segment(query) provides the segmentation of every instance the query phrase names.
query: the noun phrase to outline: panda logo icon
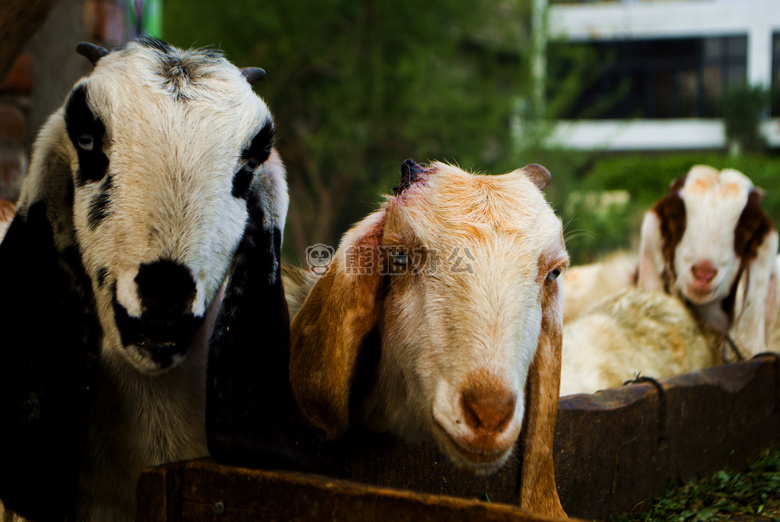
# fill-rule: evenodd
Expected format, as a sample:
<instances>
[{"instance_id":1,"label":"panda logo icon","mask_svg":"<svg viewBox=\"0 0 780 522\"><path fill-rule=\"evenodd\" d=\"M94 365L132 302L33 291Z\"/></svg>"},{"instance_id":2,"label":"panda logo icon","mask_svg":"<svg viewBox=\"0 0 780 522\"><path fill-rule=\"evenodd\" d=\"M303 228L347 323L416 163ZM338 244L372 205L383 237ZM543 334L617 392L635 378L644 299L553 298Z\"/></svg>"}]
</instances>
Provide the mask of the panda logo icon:
<instances>
[{"instance_id":1,"label":"panda logo icon","mask_svg":"<svg viewBox=\"0 0 780 522\"><path fill-rule=\"evenodd\" d=\"M306 256L309 267L315 274L322 275L327 271L327 267L331 264L335 251L333 247L323 244L316 244L306 248Z\"/></svg>"}]
</instances>

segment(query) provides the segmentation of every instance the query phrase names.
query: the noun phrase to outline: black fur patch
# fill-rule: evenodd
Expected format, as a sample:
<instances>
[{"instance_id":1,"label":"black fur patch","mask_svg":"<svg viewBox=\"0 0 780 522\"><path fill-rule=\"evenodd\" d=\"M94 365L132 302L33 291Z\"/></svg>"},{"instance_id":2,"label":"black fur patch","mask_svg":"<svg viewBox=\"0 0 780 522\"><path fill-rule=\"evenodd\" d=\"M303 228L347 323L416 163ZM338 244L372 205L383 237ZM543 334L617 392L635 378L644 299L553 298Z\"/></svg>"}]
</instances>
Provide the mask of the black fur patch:
<instances>
[{"instance_id":1,"label":"black fur patch","mask_svg":"<svg viewBox=\"0 0 780 522\"><path fill-rule=\"evenodd\" d=\"M102 220L110 215L111 197L110 193L113 186L113 178L110 176L106 176L100 188L100 192L92 199L88 213L87 219L90 230L95 230Z\"/></svg>"},{"instance_id":2,"label":"black fur patch","mask_svg":"<svg viewBox=\"0 0 780 522\"><path fill-rule=\"evenodd\" d=\"M76 486L85 446L89 412L94 386L94 371L102 332L96 318L94 299L90 283L75 247L59 253L55 248L52 228L48 220L46 204L39 201L27 208L26 219L16 215L0 248L0 285L11 298L0 299L0 314L4 325L0 365L7 373L0 381L0 416L3 420L0 432L0 497L8 509L34 520L75 520Z\"/></svg>"},{"instance_id":3,"label":"black fur patch","mask_svg":"<svg viewBox=\"0 0 780 522\"><path fill-rule=\"evenodd\" d=\"M141 354L152 360L162 368L167 368L172 364L174 355L185 355L195 333L202 324L204 317L196 317L189 313L178 317L161 318L145 314L140 318L130 317L125 309L114 297L113 306L115 319L124 347L137 346Z\"/></svg>"},{"instance_id":4,"label":"black fur patch","mask_svg":"<svg viewBox=\"0 0 780 522\"><path fill-rule=\"evenodd\" d=\"M144 310L140 318L130 317L125 308L116 300L116 288L113 289L114 298L113 303L115 319L124 346L136 345L140 349L140 353L151 359L162 368L169 367L173 362L174 356L185 354L197 329L201 326L204 317L196 317L189 311L196 292L195 283L187 268L173 261L161 260L156 262L142 265L135 279Z\"/></svg>"},{"instance_id":5,"label":"black fur patch","mask_svg":"<svg viewBox=\"0 0 780 522\"><path fill-rule=\"evenodd\" d=\"M260 165L268 160L272 148L274 144L275 130L274 124L271 120L267 120L264 125L251 141L249 145L242 154L242 159L248 160L255 159Z\"/></svg>"},{"instance_id":6,"label":"black fur patch","mask_svg":"<svg viewBox=\"0 0 780 522\"><path fill-rule=\"evenodd\" d=\"M191 99L189 87L197 85L201 78L209 76L206 67L224 59L222 53L212 48L203 48L193 52L182 53L163 41L151 38L141 38L136 41L143 46L157 50L160 54L160 60L157 72L162 81L163 88L171 94L175 100L185 102Z\"/></svg>"},{"instance_id":7,"label":"black fur patch","mask_svg":"<svg viewBox=\"0 0 780 522\"><path fill-rule=\"evenodd\" d=\"M146 313L161 317L177 317L185 314L190 307L195 296L196 290L195 282L188 268L172 260L164 259L141 265L135 278L140 298Z\"/></svg>"},{"instance_id":8,"label":"black fur patch","mask_svg":"<svg viewBox=\"0 0 780 522\"><path fill-rule=\"evenodd\" d=\"M279 270L281 242L281 230L268 231L262 227L264 214L255 195L250 193L248 202L249 218L244 236L237 250L234 267L209 346L206 413L208 445L213 457L224 462L250 465L292 468L309 468L312 464L312 458L323 442L323 434L306 423L298 411L289 380L289 317ZM277 274L270 282L269 274Z\"/></svg>"},{"instance_id":9,"label":"black fur patch","mask_svg":"<svg viewBox=\"0 0 780 522\"><path fill-rule=\"evenodd\" d=\"M107 267L100 267L97 272L96 276L97 282L99 287L102 287L105 283L106 279L108 275L108 271Z\"/></svg>"},{"instance_id":10,"label":"black fur patch","mask_svg":"<svg viewBox=\"0 0 780 522\"><path fill-rule=\"evenodd\" d=\"M241 198L246 199L248 196L249 190L253 177L253 171L246 167L243 167L234 175L232 189L232 195L237 198Z\"/></svg>"},{"instance_id":11,"label":"black fur patch","mask_svg":"<svg viewBox=\"0 0 780 522\"><path fill-rule=\"evenodd\" d=\"M272 121L268 120L265 124L242 153L242 160L245 162L241 169L234 175L232 193L233 197L247 199L254 171L258 166L266 162L270 155L274 142L275 128Z\"/></svg>"},{"instance_id":12,"label":"black fur patch","mask_svg":"<svg viewBox=\"0 0 780 522\"><path fill-rule=\"evenodd\" d=\"M173 48L166 42L162 40L155 38L143 36L133 40L137 43L145 47L152 48L157 50L166 55L170 55L173 51Z\"/></svg>"},{"instance_id":13,"label":"black fur patch","mask_svg":"<svg viewBox=\"0 0 780 522\"><path fill-rule=\"evenodd\" d=\"M109 162L102 145L107 141L104 123L94 115L87 102L87 89L85 85L80 85L71 94L65 109L65 121L68 135L76 150L79 161L79 167L76 180L79 185L100 180L105 176ZM92 138L91 150L85 150L79 143L79 139L87 136Z\"/></svg>"}]
</instances>

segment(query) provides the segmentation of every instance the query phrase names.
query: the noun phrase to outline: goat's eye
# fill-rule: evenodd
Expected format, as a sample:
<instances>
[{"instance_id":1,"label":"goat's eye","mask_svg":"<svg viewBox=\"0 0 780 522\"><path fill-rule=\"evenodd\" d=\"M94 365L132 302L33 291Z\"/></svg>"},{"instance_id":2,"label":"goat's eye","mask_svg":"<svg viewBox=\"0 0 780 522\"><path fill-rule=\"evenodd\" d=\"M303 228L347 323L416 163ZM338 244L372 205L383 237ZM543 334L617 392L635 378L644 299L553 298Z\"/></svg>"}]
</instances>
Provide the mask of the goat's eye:
<instances>
[{"instance_id":1,"label":"goat's eye","mask_svg":"<svg viewBox=\"0 0 780 522\"><path fill-rule=\"evenodd\" d=\"M555 268L547 275L546 279L548 282L552 282L556 280L560 275L561 273L561 269L559 268Z\"/></svg>"},{"instance_id":2,"label":"goat's eye","mask_svg":"<svg viewBox=\"0 0 780 522\"><path fill-rule=\"evenodd\" d=\"M88 134L81 134L77 136L77 141L78 145L82 150L87 151L92 151L94 147L94 139L92 135Z\"/></svg>"},{"instance_id":3,"label":"goat's eye","mask_svg":"<svg viewBox=\"0 0 780 522\"><path fill-rule=\"evenodd\" d=\"M243 169L249 172L254 172L260 165L260 161L256 158L251 158L246 162Z\"/></svg>"},{"instance_id":4,"label":"goat's eye","mask_svg":"<svg viewBox=\"0 0 780 522\"><path fill-rule=\"evenodd\" d=\"M391 261L394 265L399 266L405 266L409 264L409 257L407 252L402 250L398 250L391 253Z\"/></svg>"}]
</instances>

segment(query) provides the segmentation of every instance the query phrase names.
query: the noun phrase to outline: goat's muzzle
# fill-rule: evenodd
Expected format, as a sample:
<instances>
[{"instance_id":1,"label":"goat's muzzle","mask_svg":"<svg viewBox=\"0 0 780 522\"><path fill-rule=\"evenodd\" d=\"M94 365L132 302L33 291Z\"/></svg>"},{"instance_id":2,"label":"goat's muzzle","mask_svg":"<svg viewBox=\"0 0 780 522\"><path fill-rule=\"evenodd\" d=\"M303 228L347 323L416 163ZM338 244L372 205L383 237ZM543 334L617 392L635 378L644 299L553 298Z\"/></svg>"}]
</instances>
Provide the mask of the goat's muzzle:
<instances>
[{"instance_id":1,"label":"goat's muzzle","mask_svg":"<svg viewBox=\"0 0 780 522\"><path fill-rule=\"evenodd\" d=\"M511 454L520 431L521 423L518 417L518 395L499 378L484 371L478 371L468 376L458 391L455 407L448 414L434 406L433 415L438 439L442 447L455 463L464 469L478 474L491 473L500 467Z\"/></svg>"},{"instance_id":2,"label":"goat's muzzle","mask_svg":"<svg viewBox=\"0 0 780 522\"><path fill-rule=\"evenodd\" d=\"M162 369L171 367L184 356L196 332L203 322L203 317L192 314L192 306L196 292L195 282L189 270L185 266L169 260L161 260L142 265L134 279L143 311L140 317L131 317L114 295L114 314L123 345L127 348L133 347L144 359L151 359L154 365Z\"/></svg>"}]
</instances>

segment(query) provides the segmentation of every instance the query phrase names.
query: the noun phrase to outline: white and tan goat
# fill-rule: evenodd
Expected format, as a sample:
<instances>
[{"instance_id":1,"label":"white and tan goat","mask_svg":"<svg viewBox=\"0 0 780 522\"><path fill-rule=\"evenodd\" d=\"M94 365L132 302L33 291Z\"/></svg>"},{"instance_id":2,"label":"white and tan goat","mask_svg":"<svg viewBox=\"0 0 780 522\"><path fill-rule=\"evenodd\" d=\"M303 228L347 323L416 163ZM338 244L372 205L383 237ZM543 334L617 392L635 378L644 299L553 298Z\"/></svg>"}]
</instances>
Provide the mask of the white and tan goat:
<instances>
[{"instance_id":1,"label":"white and tan goat","mask_svg":"<svg viewBox=\"0 0 780 522\"><path fill-rule=\"evenodd\" d=\"M0 364L5 374L0 381L0 497L8 510L30 519L96 521L134 520L136 478L142 467L207 455L206 415L219 436L221 403L246 390L208 382L216 403L206 413L207 355L216 363L233 356L243 365L242 351L286 351L287 346L270 346L289 333L279 267L279 252L287 205L284 169L273 147L274 124L266 104L253 93L249 81L262 76L260 69L240 70L211 49L182 51L157 40L140 39L110 52L84 43L78 48L96 65L91 74L80 80L40 132L15 216L0 247L0 283L5 296L0 302L3 336ZM241 306L247 279L260 282L251 289L261 307ZM258 345L245 334L249 323L263 333ZM287 382L286 366L279 368L278 382Z\"/></svg>"},{"instance_id":2,"label":"white and tan goat","mask_svg":"<svg viewBox=\"0 0 780 522\"><path fill-rule=\"evenodd\" d=\"M732 169L717 170L707 166L695 166L683 177L673 183L667 196L658 201L646 214L642 226L638 285L643 288L663 291L681 297L703 322L727 336L727 345L732 346L738 358L748 358L767 350L767 342L780 306L780 294L777 290L777 271L778 235L772 222L760 207L761 193L744 174ZM731 353L727 350L724 355L729 361Z\"/></svg>"},{"instance_id":3,"label":"white and tan goat","mask_svg":"<svg viewBox=\"0 0 780 522\"><path fill-rule=\"evenodd\" d=\"M620 386L638 375L656 378L662 378L713 366L721 362L722 336L699 322L689 308L679 298L661 292L636 288L628 288L600 300L583 310L578 317L564 325L561 379L561 396L579 393L593 393L598 390Z\"/></svg>"},{"instance_id":4,"label":"white and tan goat","mask_svg":"<svg viewBox=\"0 0 780 522\"><path fill-rule=\"evenodd\" d=\"M521 505L536 513L563 515L556 492L552 464L552 440L558 396L561 331L561 300L557 278L568 263L560 222L541 193L549 181L549 172L534 165L500 176L473 175L439 162L424 168L407 159L402 168L403 180L380 210L364 219L345 234L326 273L318 278L291 322L291 382L305 417L333 438L355 423L409 440L432 440L457 465L474 473L494 473L510 458L522 428L525 436Z\"/></svg>"}]
</instances>

